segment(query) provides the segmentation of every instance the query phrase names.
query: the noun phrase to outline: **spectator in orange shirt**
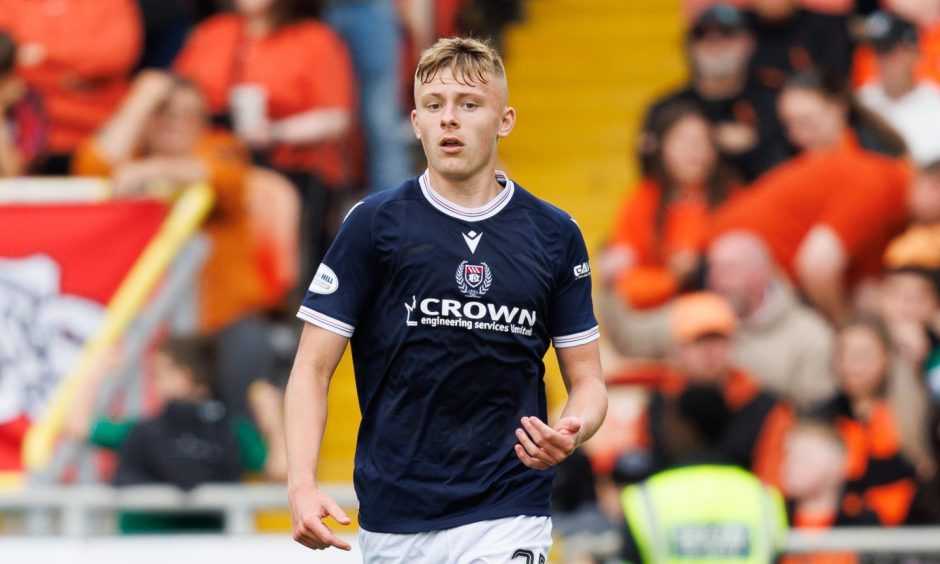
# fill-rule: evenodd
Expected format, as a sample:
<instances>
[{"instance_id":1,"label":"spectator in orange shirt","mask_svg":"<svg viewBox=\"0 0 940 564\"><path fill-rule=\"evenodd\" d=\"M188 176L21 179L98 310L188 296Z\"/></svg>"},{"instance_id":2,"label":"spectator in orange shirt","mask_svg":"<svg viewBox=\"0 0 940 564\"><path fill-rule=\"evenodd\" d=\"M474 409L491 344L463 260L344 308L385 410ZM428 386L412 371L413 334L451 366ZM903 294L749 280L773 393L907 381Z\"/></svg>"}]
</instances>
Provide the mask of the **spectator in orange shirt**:
<instances>
[{"instance_id":1,"label":"spectator in orange shirt","mask_svg":"<svg viewBox=\"0 0 940 564\"><path fill-rule=\"evenodd\" d=\"M272 371L274 361L265 345L265 325L255 316L267 307L265 288L251 254L251 227L245 201L246 183L250 162L242 144L230 134L208 130L208 113L202 96L193 84L159 71L144 71L136 80L130 93L115 115L97 135L84 143L75 156L74 171L78 175L111 177L116 195L130 197L157 192L170 193L195 182L207 181L217 194L215 206L204 228L212 243L212 251L204 267L198 286L200 333L218 334L223 401L235 412L244 413L247 387L251 381Z\"/></svg>"},{"instance_id":2,"label":"spectator in orange shirt","mask_svg":"<svg viewBox=\"0 0 940 564\"><path fill-rule=\"evenodd\" d=\"M219 14L198 25L175 62L175 70L198 84L208 100L210 111L217 117L228 118L238 135L255 151L256 159L288 175L298 187L304 199L308 221L305 255L314 267L325 248L324 220L327 214L330 192L342 187L349 182L348 157L345 143L351 127L355 96L353 70L348 52L338 35L326 25L311 18L308 4L286 0L235 0L236 13Z\"/></svg>"},{"instance_id":3,"label":"spectator in orange shirt","mask_svg":"<svg viewBox=\"0 0 940 564\"><path fill-rule=\"evenodd\" d=\"M817 415L833 422L846 444L848 451L846 463L847 493L860 495L886 525L899 525L906 519L916 488L916 473L913 465L902 453L902 441L906 440L899 431L899 423L893 409L886 399L891 361L891 338L886 328L878 321L871 318L852 321L840 331L837 341L834 367L841 391L838 396L818 409ZM930 421L924 420L921 425L926 428Z\"/></svg>"},{"instance_id":4,"label":"spectator in orange shirt","mask_svg":"<svg viewBox=\"0 0 940 564\"><path fill-rule=\"evenodd\" d=\"M925 182L911 182L907 163L863 150L849 128L847 103L828 97L822 90L794 86L783 91L780 110L794 141L805 149L803 154L769 172L749 189L732 200L717 213L714 234L735 230L753 231L767 243L777 263L796 283L810 301L832 320L845 320L849 313L849 296L864 282L872 284L882 268L882 256L889 241L903 230L911 217L924 223L940 220L940 186Z\"/></svg>"},{"instance_id":5,"label":"spectator in orange shirt","mask_svg":"<svg viewBox=\"0 0 940 564\"><path fill-rule=\"evenodd\" d=\"M622 299L635 308L647 308L662 304L682 288L694 286L708 223L712 210L725 200L733 184L731 176L719 159L712 137L712 128L701 110L688 103L678 102L659 112L650 131L655 148L651 154L651 172L627 198L622 207L607 249L601 260L601 271L607 283L614 285Z\"/></svg>"},{"instance_id":6,"label":"spectator in orange shirt","mask_svg":"<svg viewBox=\"0 0 940 564\"><path fill-rule=\"evenodd\" d=\"M43 163L41 171L48 174L68 174L70 156L82 141L100 127L112 114L127 91L130 72L137 61L141 46L141 28L139 14L134 0L101 0L94 2L67 0L52 2L13 0L0 0L0 28L8 30L18 45L18 73L42 95L50 125L49 140L50 157Z\"/></svg>"}]
</instances>

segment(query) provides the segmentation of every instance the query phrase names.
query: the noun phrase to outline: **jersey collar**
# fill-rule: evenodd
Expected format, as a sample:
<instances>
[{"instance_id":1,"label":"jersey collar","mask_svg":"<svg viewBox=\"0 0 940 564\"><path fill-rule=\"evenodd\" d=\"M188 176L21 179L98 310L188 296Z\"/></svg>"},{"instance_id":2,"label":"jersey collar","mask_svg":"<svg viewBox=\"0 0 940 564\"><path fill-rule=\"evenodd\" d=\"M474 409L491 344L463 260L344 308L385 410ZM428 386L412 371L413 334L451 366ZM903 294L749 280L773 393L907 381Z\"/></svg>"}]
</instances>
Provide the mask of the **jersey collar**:
<instances>
[{"instance_id":1,"label":"jersey collar","mask_svg":"<svg viewBox=\"0 0 940 564\"><path fill-rule=\"evenodd\" d=\"M489 202L481 207L473 208L464 207L450 201L439 194L431 186L427 169L419 178L420 187L423 195L432 206L439 211L449 216L469 222L478 222L492 217L499 213L510 201L514 193L514 183L501 171L496 171L495 178L505 188Z\"/></svg>"}]
</instances>

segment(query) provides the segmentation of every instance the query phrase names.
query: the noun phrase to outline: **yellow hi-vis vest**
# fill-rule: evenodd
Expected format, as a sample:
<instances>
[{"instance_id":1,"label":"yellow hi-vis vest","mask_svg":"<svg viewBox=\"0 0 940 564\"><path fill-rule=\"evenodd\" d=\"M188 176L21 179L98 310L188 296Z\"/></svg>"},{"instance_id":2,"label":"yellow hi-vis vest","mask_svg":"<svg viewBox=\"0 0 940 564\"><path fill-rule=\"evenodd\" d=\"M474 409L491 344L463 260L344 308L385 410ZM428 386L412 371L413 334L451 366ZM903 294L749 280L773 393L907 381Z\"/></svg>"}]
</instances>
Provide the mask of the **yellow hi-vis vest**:
<instances>
[{"instance_id":1,"label":"yellow hi-vis vest","mask_svg":"<svg viewBox=\"0 0 940 564\"><path fill-rule=\"evenodd\" d=\"M627 487L621 495L627 522L645 564L769 564L785 542L787 523L784 502L779 492L759 481L753 474L734 466L714 465L700 465L672 469L658 473L643 483Z\"/></svg>"}]
</instances>

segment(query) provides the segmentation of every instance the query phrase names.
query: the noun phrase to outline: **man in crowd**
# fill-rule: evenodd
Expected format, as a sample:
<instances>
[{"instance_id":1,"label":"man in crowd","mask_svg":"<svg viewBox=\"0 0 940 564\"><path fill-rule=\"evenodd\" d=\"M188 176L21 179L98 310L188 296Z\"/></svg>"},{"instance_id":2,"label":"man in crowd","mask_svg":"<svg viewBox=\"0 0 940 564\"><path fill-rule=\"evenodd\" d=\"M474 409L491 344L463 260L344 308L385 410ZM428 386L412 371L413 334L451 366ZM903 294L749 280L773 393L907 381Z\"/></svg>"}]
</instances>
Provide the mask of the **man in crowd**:
<instances>
[{"instance_id":1,"label":"man in crowd","mask_svg":"<svg viewBox=\"0 0 940 564\"><path fill-rule=\"evenodd\" d=\"M745 180L751 180L790 155L775 109L775 92L753 81L749 69L749 62L754 50L754 39L748 28L744 14L729 4L719 4L706 10L697 17L687 36L686 43L692 78L689 83L655 101L647 113L639 145L642 158L647 158L655 149L650 129L664 109L676 101L690 102L700 107L715 128L716 141L722 154L734 164Z\"/></svg>"},{"instance_id":2,"label":"man in crowd","mask_svg":"<svg viewBox=\"0 0 940 564\"><path fill-rule=\"evenodd\" d=\"M923 165L940 158L940 138L935 133L940 130L940 88L935 84L919 78L916 72L921 55L918 30L913 24L888 12L876 12L866 20L866 32L876 57L880 79L870 82L860 89L858 96L863 104L881 116L902 135L914 160Z\"/></svg>"},{"instance_id":3,"label":"man in crowd","mask_svg":"<svg viewBox=\"0 0 940 564\"><path fill-rule=\"evenodd\" d=\"M734 421L721 391L710 385L694 384L666 404L665 430L666 447L674 453L677 466L655 474L640 484L629 486L623 491L622 502L627 524L622 553L622 561L631 563L698 562L734 561L749 564L772 562L774 556L782 547L787 526L783 499L775 489L769 488L754 475L731 462L722 449L723 441Z\"/></svg>"},{"instance_id":4,"label":"man in crowd","mask_svg":"<svg viewBox=\"0 0 940 564\"><path fill-rule=\"evenodd\" d=\"M666 373L658 390L652 396L648 410L649 435L654 456L661 466L675 463L677 453L668 444L665 428L668 417L665 407L671 398L676 398L690 385L707 385L719 388L730 411L729 424L717 444L730 462L749 469L768 483L778 483L783 437L792 420L792 410L762 389L752 377L734 365L731 354L737 319L734 311L724 299L715 293L701 292L682 296L677 299L671 314L673 346L673 367Z\"/></svg>"},{"instance_id":5,"label":"man in crowd","mask_svg":"<svg viewBox=\"0 0 940 564\"><path fill-rule=\"evenodd\" d=\"M748 233L733 232L716 239L707 251L707 282L709 289L724 297L737 314L739 325L733 344L733 357L736 363L747 371L768 390L804 409L830 397L835 389L830 367L833 339L832 329L818 313L801 303L788 283L776 275L773 260L766 246L756 237ZM628 356L646 358L664 358L672 345L669 324L671 306L652 311L629 311L615 296L603 295L600 299L606 333L620 353Z\"/></svg>"}]
</instances>

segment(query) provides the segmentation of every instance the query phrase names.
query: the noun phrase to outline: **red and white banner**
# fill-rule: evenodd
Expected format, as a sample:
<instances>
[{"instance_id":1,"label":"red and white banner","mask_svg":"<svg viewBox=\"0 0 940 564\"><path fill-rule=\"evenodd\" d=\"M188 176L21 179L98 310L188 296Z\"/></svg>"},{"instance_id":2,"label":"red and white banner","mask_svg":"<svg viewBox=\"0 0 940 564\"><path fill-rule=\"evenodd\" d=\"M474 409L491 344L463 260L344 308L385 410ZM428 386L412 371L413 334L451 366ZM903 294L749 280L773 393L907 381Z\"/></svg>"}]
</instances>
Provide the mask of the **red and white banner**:
<instances>
[{"instance_id":1,"label":"red and white banner","mask_svg":"<svg viewBox=\"0 0 940 564\"><path fill-rule=\"evenodd\" d=\"M33 204L0 206L0 472L21 470L20 447L29 424L39 416L59 382L74 365L86 340L99 329L106 305L146 246L159 229L168 211L164 204L154 201L110 201L84 204Z\"/></svg>"}]
</instances>

